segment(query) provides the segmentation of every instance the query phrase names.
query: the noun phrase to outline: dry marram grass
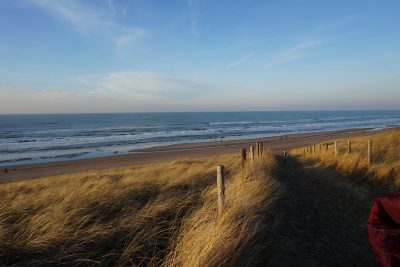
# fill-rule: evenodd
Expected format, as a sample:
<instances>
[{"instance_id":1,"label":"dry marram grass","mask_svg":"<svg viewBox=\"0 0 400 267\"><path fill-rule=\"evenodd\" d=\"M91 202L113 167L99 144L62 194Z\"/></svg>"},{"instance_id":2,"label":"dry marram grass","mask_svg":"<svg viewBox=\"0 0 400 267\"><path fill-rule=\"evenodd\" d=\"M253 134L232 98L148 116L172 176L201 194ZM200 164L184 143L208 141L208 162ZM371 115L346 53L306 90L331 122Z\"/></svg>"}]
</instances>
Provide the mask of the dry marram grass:
<instances>
[{"instance_id":1,"label":"dry marram grass","mask_svg":"<svg viewBox=\"0 0 400 267\"><path fill-rule=\"evenodd\" d=\"M274 167L273 156L267 155L258 161L252 169L245 168L251 179L241 173L239 156L227 155L226 156L203 159L182 160L169 163L147 165L50 177L0 185L0 265L46 265L51 264L64 265L127 265L224 266L237 261L249 266L264 248L267 243L259 242L273 232L274 223L266 227L262 224L267 220L273 222L275 217L272 207L279 194L279 186L269 173ZM226 165L226 207L222 216L217 220L216 203L215 168L217 163Z\"/></svg>"},{"instance_id":2,"label":"dry marram grass","mask_svg":"<svg viewBox=\"0 0 400 267\"><path fill-rule=\"evenodd\" d=\"M400 188L400 129L393 129L393 130L359 138L348 139L351 143L351 154L347 150L348 140L337 140L338 150L338 154L334 154L334 145L331 141L327 152L325 149L325 142L322 146L322 150L319 150L319 143L315 152L307 152L303 153L304 148L294 150L293 153L299 155L304 159L315 160L323 164L334 168L342 174L347 176L364 178L365 177L372 181L386 184ZM367 157L367 152L368 140L372 141L372 153L371 164L368 164Z\"/></svg>"}]
</instances>

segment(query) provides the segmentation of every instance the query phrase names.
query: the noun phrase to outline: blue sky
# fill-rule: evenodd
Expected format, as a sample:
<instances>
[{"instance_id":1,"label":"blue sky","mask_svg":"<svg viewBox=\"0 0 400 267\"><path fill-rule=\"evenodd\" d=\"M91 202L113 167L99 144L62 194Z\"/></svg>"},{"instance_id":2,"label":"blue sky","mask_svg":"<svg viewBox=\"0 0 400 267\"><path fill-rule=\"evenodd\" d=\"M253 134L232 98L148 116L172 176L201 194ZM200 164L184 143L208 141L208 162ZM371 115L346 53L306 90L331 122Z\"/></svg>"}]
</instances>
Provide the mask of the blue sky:
<instances>
[{"instance_id":1,"label":"blue sky","mask_svg":"<svg viewBox=\"0 0 400 267\"><path fill-rule=\"evenodd\" d=\"M183 0L179 1L77 0L0 0L0 113L116 112L182 111L274 110L397 109L400 102L400 1L341 1L306 0L302 1L227 1Z\"/></svg>"}]
</instances>

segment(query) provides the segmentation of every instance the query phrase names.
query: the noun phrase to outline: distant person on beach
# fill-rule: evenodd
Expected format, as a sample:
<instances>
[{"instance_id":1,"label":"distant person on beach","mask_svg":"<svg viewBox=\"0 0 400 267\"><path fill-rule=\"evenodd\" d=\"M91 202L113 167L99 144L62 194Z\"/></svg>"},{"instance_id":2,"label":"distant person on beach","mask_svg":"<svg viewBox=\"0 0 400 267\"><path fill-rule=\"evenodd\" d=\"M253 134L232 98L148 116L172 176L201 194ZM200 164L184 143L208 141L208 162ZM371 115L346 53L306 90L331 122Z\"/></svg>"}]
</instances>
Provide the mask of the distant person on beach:
<instances>
[{"instance_id":1,"label":"distant person on beach","mask_svg":"<svg viewBox=\"0 0 400 267\"><path fill-rule=\"evenodd\" d=\"M286 150L283 150L282 156L284 164L285 163L287 162L288 154Z\"/></svg>"}]
</instances>

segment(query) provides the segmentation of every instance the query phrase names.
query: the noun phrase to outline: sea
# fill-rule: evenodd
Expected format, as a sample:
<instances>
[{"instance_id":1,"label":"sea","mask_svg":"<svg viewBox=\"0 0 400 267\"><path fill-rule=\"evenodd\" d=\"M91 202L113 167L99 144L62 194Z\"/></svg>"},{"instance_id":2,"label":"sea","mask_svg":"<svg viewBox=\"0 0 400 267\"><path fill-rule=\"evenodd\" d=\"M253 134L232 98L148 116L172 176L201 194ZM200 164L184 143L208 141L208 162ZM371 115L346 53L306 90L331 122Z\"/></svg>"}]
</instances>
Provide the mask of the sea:
<instances>
[{"instance_id":1,"label":"sea","mask_svg":"<svg viewBox=\"0 0 400 267\"><path fill-rule=\"evenodd\" d=\"M129 153L133 150L171 144L242 139L321 131L361 128L379 129L400 126L400 110L396 111L323 111L251 112L217 112L151 113L52 114L30 115L0 115L0 166L4 166L61 161L75 159L90 158Z\"/></svg>"}]
</instances>

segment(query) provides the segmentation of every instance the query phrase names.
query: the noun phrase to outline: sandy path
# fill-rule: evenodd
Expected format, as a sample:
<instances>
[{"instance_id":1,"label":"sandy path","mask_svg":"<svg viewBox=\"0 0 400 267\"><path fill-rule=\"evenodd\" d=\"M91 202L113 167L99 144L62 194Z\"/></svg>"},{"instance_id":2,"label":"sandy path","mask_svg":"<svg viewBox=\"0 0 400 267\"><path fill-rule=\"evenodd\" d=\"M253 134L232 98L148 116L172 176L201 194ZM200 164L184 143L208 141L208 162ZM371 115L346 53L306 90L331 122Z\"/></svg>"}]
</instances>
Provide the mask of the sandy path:
<instances>
[{"instance_id":1,"label":"sandy path","mask_svg":"<svg viewBox=\"0 0 400 267\"><path fill-rule=\"evenodd\" d=\"M271 261L271 266L376 266L370 248L365 225L374 197L366 187L356 186L351 184L343 178L338 177L332 170L306 162L302 162L296 159L290 159L287 164L280 163L278 176L285 189L284 195L279 206L281 217L277 240L278 248Z\"/></svg>"}]
</instances>

